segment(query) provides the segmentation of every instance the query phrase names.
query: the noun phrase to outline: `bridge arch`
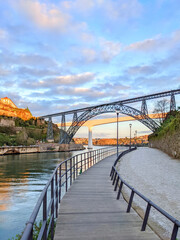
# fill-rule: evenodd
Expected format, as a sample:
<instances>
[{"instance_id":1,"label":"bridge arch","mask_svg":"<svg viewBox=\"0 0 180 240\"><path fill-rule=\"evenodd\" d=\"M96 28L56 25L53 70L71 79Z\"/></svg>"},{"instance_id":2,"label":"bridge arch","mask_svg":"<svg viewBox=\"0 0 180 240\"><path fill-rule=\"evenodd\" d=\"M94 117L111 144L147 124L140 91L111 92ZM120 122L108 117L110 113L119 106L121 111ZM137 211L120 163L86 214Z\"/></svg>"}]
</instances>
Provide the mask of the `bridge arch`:
<instances>
[{"instance_id":1,"label":"bridge arch","mask_svg":"<svg viewBox=\"0 0 180 240\"><path fill-rule=\"evenodd\" d=\"M79 129L85 122L94 117L101 114L105 113L109 113L114 112L117 110L121 111L119 112L121 113L132 117L139 121L147 127L152 131L154 132L156 128L160 127L159 126L157 122L156 122L147 115L144 113L132 107L126 105L120 104L107 104L109 105L104 105L96 107L95 107L84 112L80 115L74 120L73 120L72 124L67 131L66 134L63 134L63 138L60 141L60 143L69 143Z\"/></svg>"}]
</instances>

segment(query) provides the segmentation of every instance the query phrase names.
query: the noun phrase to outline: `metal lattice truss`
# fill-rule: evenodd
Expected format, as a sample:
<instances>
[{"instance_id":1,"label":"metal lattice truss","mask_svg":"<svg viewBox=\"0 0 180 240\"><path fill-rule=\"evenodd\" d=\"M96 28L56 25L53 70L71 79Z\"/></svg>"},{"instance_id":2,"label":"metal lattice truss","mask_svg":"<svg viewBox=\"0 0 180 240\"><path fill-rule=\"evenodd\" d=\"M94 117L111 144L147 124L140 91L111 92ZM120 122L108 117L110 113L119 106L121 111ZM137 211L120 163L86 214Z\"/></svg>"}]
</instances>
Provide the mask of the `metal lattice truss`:
<instances>
[{"instance_id":1,"label":"metal lattice truss","mask_svg":"<svg viewBox=\"0 0 180 240\"><path fill-rule=\"evenodd\" d=\"M157 122L156 122L147 115L145 113L147 111L144 111L144 113L138 110L129 106L121 104L107 104L109 105L105 105L93 108L84 112L78 117L73 117L73 121L72 124L67 131L67 134L65 138L63 139L61 139L60 143L69 143L78 130L85 122L94 117L101 114L106 113L114 112L117 110L121 111L120 112L120 113L125 114L134 118L139 121L147 127L152 131L154 132L156 128L160 127L159 126Z\"/></svg>"}]
</instances>

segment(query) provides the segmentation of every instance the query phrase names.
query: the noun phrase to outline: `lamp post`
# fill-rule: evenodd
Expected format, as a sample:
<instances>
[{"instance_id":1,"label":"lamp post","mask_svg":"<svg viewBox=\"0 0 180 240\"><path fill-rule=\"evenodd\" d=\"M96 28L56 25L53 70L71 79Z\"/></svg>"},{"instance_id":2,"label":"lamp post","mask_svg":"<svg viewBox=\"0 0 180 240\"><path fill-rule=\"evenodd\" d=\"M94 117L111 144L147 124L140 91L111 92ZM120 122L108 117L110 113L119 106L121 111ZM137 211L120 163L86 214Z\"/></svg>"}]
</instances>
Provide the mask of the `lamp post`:
<instances>
[{"instance_id":1,"label":"lamp post","mask_svg":"<svg viewBox=\"0 0 180 240\"><path fill-rule=\"evenodd\" d=\"M131 148L131 130L132 124L129 124L130 128L130 150Z\"/></svg>"},{"instance_id":2,"label":"lamp post","mask_svg":"<svg viewBox=\"0 0 180 240\"><path fill-rule=\"evenodd\" d=\"M117 158L119 154L118 153L118 118L120 111L121 110L116 109L117 119Z\"/></svg>"},{"instance_id":3,"label":"lamp post","mask_svg":"<svg viewBox=\"0 0 180 240\"><path fill-rule=\"evenodd\" d=\"M137 131L136 129L134 134L135 138L135 146L137 144L136 139L137 141Z\"/></svg>"}]
</instances>

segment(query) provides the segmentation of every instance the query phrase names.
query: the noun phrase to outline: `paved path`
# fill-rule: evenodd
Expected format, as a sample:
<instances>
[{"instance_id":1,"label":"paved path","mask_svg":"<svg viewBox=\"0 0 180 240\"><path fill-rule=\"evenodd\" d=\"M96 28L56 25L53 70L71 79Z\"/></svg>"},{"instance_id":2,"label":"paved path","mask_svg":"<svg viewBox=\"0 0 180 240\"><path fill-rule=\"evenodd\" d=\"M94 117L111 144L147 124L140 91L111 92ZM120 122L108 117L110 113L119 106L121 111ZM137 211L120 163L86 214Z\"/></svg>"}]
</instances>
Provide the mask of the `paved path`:
<instances>
[{"instance_id":1,"label":"paved path","mask_svg":"<svg viewBox=\"0 0 180 240\"><path fill-rule=\"evenodd\" d=\"M80 175L65 195L61 203L59 216L57 222L55 236L54 240L116 240L114 239L123 240L155 240L160 239L147 227L146 232L140 232L142 222L141 218L131 209L131 213L126 213L127 203L121 198L120 200L116 200L116 194L113 190L114 188L110 179L109 175L112 164L115 160L115 155L107 158L95 165L87 171Z\"/></svg>"}]
</instances>

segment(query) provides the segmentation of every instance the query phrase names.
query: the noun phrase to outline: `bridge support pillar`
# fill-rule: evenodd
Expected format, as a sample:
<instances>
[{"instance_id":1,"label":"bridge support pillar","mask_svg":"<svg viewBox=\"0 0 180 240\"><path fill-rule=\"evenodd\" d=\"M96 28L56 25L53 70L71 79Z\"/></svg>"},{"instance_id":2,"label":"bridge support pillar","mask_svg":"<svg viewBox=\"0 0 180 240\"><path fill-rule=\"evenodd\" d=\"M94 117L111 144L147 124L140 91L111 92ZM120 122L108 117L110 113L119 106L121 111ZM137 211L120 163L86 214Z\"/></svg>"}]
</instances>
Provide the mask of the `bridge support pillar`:
<instances>
[{"instance_id":1,"label":"bridge support pillar","mask_svg":"<svg viewBox=\"0 0 180 240\"><path fill-rule=\"evenodd\" d=\"M92 149L93 148L92 137L92 126L90 127L88 127L88 149Z\"/></svg>"},{"instance_id":2,"label":"bridge support pillar","mask_svg":"<svg viewBox=\"0 0 180 240\"><path fill-rule=\"evenodd\" d=\"M49 117L48 125L47 134L47 141L50 142L54 142L53 132L53 128L52 119L53 118Z\"/></svg>"},{"instance_id":3,"label":"bridge support pillar","mask_svg":"<svg viewBox=\"0 0 180 240\"><path fill-rule=\"evenodd\" d=\"M175 111L176 109L176 105L175 96L172 92L171 96L170 107L170 111Z\"/></svg>"}]
</instances>

